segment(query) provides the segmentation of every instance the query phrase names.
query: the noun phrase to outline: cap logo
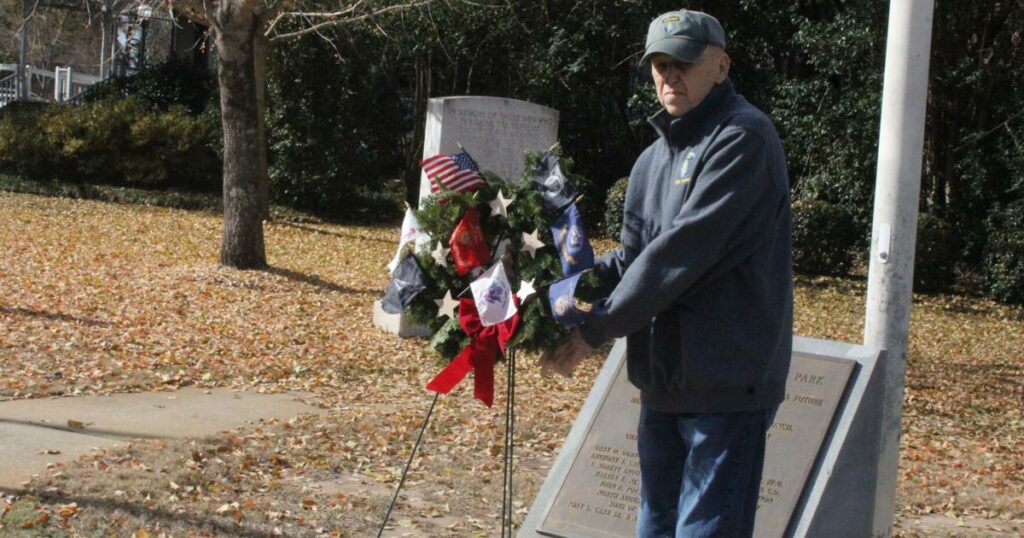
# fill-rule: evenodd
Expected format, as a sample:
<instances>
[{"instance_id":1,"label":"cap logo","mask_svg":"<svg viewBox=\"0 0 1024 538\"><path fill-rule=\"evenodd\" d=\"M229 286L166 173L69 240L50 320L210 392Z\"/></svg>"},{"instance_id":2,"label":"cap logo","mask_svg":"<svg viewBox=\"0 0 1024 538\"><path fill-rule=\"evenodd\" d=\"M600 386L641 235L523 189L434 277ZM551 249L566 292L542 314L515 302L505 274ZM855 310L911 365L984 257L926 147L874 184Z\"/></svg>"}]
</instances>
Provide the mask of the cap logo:
<instances>
[{"instance_id":1,"label":"cap logo","mask_svg":"<svg viewBox=\"0 0 1024 538\"><path fill-rule=\"evenodd\" d=\"M723 48L727 45L725 33L718 20L704 12L685 10L664 13L652 20L647 33L644 55L641 59L641 64L647 64L655 54L666 54L687 63L696 62L706 45L713 44Z\"/></svg>"},{"instance_id":2,"label":"cap logo","mask_svg":"<svg viewBox=\"0 0 1024 538\"><path fill-rule=\"evenodd\" d=\"M679 26L680 21L680 17L675 15L671 15L662 19L663 33L667 34L671 34L675 32Z\"/></svg>"}]
</instances>

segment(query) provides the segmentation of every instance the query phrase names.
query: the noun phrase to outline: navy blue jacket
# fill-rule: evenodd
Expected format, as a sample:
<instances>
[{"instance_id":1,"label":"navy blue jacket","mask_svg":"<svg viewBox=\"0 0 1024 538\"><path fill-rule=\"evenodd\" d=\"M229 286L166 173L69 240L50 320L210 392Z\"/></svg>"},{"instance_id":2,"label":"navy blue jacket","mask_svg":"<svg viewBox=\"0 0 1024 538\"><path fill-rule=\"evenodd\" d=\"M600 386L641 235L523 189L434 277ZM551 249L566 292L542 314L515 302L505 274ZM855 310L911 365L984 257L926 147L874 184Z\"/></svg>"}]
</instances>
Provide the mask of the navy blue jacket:
<instances>
[{"instance_id":1,"label":"navy blue jacket","mask_svg":"<svg viewBox=\"0 0 1024 538\"><path fill-rule=\"evenodd\" d=\"M586 342L595 347L611 338L626 336L629 380L641 390L643 404L659 411L681 413L717 413L768 409L782 402L792 346L792 284L791 217L788 176L781 142L769 118L736 93L729 80L717 85L697 107L676 119L663 110L649 120L661 137L641 154L633 168L627 190L620 247L600 260L595 268L612 292L596 303L579 328Z\"/></svg>"}]
</instances>

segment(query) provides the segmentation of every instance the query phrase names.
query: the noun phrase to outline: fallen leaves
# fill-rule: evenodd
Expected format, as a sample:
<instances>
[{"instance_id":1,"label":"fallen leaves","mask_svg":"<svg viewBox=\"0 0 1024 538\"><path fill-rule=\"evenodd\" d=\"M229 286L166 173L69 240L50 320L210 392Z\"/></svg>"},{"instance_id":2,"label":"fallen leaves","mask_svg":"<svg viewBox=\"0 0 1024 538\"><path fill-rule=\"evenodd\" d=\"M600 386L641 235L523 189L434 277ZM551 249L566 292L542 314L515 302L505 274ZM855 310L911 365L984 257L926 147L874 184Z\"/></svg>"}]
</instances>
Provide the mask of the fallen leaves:
<instances>
[{"instance_id":1,"label":"fallen leaves","mask_svg":"<svg viewBox=\"0 0 1024 538\"><path fill-rule=\"evenodd\" d=\"M391 247L386 230L370 230L368 235L330 235L285 225L269 226L267 239L277 241L289 266L261 272L231 271L216 266L220 220L210 215L52 199L4 195L0 215L14 219L0 225L0 241L5 245L0 274L19 276L0 279L3 300L0 304L0 348L5 350L5 368L0 374L0 396L21 398L65 394L99 394L191 385L244 387L258 385L267 390L283 390L284 385L314 388L335 385L346 372L331 367L341 357L359 358L362 346L383 353L381 342L366 335L350 342L342 319L354 323L368 320L372 301L387 282L373 256L347 256L348 249L385 254ZM27 221L18 218L26 213L42 215ZM273 246L269 249L270 263L275 263ZM327 271L313 265L327 264Z\"/></svg>"},{"instance_id":2,"label":"fallen leaves","mask_svg":"<svg viewBox=\"0 0 1024 538\"><path fill-rule=\"evenodd\" d=\"M63 505L59 505L57 508L57 513L61 518L66 519L74 516L78 513L79 509L78 504L73 502L69 504Z\"/></svg>"},{"instance_id":3,"label":"fallen leaves","mask_svg":"<svg viewBox=\"0 0 1024 538\"><path fill-rule=\"evenodd\" d=\"M360 536L374 534L414 443L431 397L423 388L438 366L421 341L396 339L371 327L372 304L387 284L383 266L393 253L396 230L388 228L267 223L269 271L238 271L217 267L221 220L210 214L5 194L0 196L0 355L0 399L224 386L261 391L307 390L326 415L287 421L264 421L208 441L141 442L124 449L101 451L30 483L33 490L57 492L48 500L19 507L17 523L44 526L67 525L88 536L114 525L122 535L220 535L204 518L255 534ZM914 307L904 412L899 496L902 513L1024 519L1024 363L1024 315L976 297L917 297ZM492 514L499 510L504 395L489 410L473 400L468 382L440 400L390 525L397 531L424 535L485 536L496 527ZM600 364L589 360L572 380L544 376L523 356L518 373L516 512L520 521L582 404ZM796 321L798 334L854 342L862 340L865 288L858 279L798 278L796 293ZM144 515L84 503L79 498L97 498ZM69 429L88 427L83 421L68 421ZM498 367L496 385L503 386L503 364Z\"/></svg>"},{"instance_id":4,"label":"fallen leaves","mask_svg":"<svg viewBox=\"0 0 1024 538\"><path fill-rule=\"evenodd\" d=\"M26 529L44 525L49 521L49 514L45 512L39 512L37 516L33 519L21 522L17 527L22 529Z\"/></svg>"}]
</instances>

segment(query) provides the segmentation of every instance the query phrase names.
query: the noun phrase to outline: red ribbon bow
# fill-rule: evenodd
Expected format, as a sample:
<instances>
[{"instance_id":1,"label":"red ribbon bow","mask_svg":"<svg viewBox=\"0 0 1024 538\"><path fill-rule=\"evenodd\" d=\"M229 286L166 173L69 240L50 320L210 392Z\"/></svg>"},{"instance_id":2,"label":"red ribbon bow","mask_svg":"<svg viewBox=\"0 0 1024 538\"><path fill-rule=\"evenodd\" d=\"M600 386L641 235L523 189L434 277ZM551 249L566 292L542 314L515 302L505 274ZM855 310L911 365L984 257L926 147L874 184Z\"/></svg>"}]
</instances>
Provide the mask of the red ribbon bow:
<instances>
[{"instance_id":1,"label":"red ribbon bow","mask_svg":"<svg viewBox=\"0 0 1024 538\"><path fill-rule=\"evenodd\" d=\"M471 370L475 370L474 379L474 395L489 407L493 405L494 391L494 366L499 350L504 354L508 342L515 333L521 318L518 313L501 323L488 327L482 325L474 300L470 298L462 298L459 305L459 321L465 333L470 336L471 342L427 385L427 389L444 394L449 393ZM514 295L513 300L518 304Z\"/></svg>"}]
</instances>

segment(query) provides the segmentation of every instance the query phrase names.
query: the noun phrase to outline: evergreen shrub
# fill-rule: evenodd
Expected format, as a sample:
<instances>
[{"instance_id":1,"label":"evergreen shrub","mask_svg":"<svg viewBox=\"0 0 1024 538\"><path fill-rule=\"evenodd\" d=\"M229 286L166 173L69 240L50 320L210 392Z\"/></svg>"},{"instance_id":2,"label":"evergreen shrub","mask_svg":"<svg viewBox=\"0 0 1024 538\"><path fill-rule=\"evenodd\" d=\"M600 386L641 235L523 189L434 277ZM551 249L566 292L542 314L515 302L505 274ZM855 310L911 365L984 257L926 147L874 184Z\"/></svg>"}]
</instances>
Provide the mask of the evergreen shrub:
<instances>
[{"instance_id":1,"label":"evergreen shrub","mask_svg":"<svg viewBox=\"0 0 1024 538\"><path fill-rule=\"evenodd\" d=\"M128 137L134 120L144 112L140 102L133 100L110 101L80 106L59 106L40 118L39 129L43 131L48 147L55 150L51 158L59 164L60 174L58 179L75 182L104 183L122 183L123 167L128 166L126 151L129 145Z\"/></svg>"},{"instance_id":2,"label":"evergreen shrub","mask_svg":"<svg viewBox=\"0 0 1024 538\"><path fill-rule=\"evenodd\" d=\"M219 188L220 167L219 158L208 142L213 136L209 122L189 115L185 107L173 106L165 111L152 111L139 99L127 98L86 103L78 106L66 105L48 107L33 114L13 115L0 118L0 167L7 171L35 179L56 179L61 182L106 184L150 188L174 188L197 191L212 191Z\"/></svg>"},{"instance_id":3,"label":"evergreen shrub","mask_svg":"<svg viewBox=\"0 0 1024 538\"><path fill-rule=\"evenodd\" d=\"M219 157L211 146L210 141L219 130L198 118L191 116L184 107L175 105L164 112L139 114L130 127L128 142L130 156L123 166L125 182L132 185L162 187L174 187L182 190L212 192L220 189L221 165Z\"/></svg>"},{"instance_id":4,"label":"evergreen shrub","mask_svg":"<svg viewBox=\"0 0 1024 538\"><path fill-rule=\"evenodd\" d=\"M607 192L604 216L605 231L607 236L614 239L619 239L623 223L624 206L629 177L623 177L615 182Z\"/></svg>"},{"instance_id":5,"label":"evergreen shrub","mask_svg":"<svg viewBox=\"0 0 1024 538\"><path fill-rule=\"evenodd\" d=\"M39 127L41 117L51 109L53 105L31 102L14 102L0 109L0 172L35 178L54 176L58 170L58 163L53 158L57 150L49 146L48 141Z\"/></svg>"},{"instance_id":6,"label":"evergreen shrub","mask_svg":"<svg viewBox=\"0 0 1024 538\"><path fill-rule=\"evenodd\" d=\"M940 217L926 213L919 214L915 256L914 279L914 291L930 293L947 291L955 281L955 263L959 255L959 242L952 226Z\"/></svg>"},{"instance_id":7,"label":"evergreen shrub","mask_svg":"<svg viewBox=\"0 0 1024 538\"><path fill-rule=\"evenodd\" d=\"M402 184L394 181L402 176L403 160L399 151L409 128L404 123L394 80L378 66L381 57L367 58L360 39L354 43L338 42L345 54L338 57L331 44L316 36L309 36L297 47L272 47L268 63L268 100L267 119L271 197L275 203L339 220L354 222L387 221L401 218Z\"/></svg>"},{"instance_id":8,"label":"evergreen shrub","mask_svg":"<svg viewBox=\"0 0 1024 538\"><path fill-rule=\"evenodd\" d=\"M1024 199L991 216L988 222L990 230L989 240L985 252L983 265L984 284L988 294L1001 302L1012 304L1024 304Z\"/></svg>"},{"instance_id":9,"label":"evergreen shrub","mask_svg":"<svg viewBox=\"0 0 1024 538\"><path fill-rule=\"evenodd\" d=\"M81 102L108 101L133 97L150 109L166 111L174 107L185 107L190 115L198 115L211 106L219 107L217 79L206 67L186 61L172 59L166 62L154 65L130 77L109 78L92 86L77 98Z\"/></svg>"},{"instance_id":10,"label":"evergreen shrub","mask_svg":"<svg viewBox=\"0 0 1024 538\"><path fill-rule=\"evenodd\" d=\"M863 240L863 235L857 224L852 212L840 205L817 200L802 200L793 203L793 258L795 270L807 274L840 275L847 274L855 260L855 253Z\"/></svg>"}]
</instances>

